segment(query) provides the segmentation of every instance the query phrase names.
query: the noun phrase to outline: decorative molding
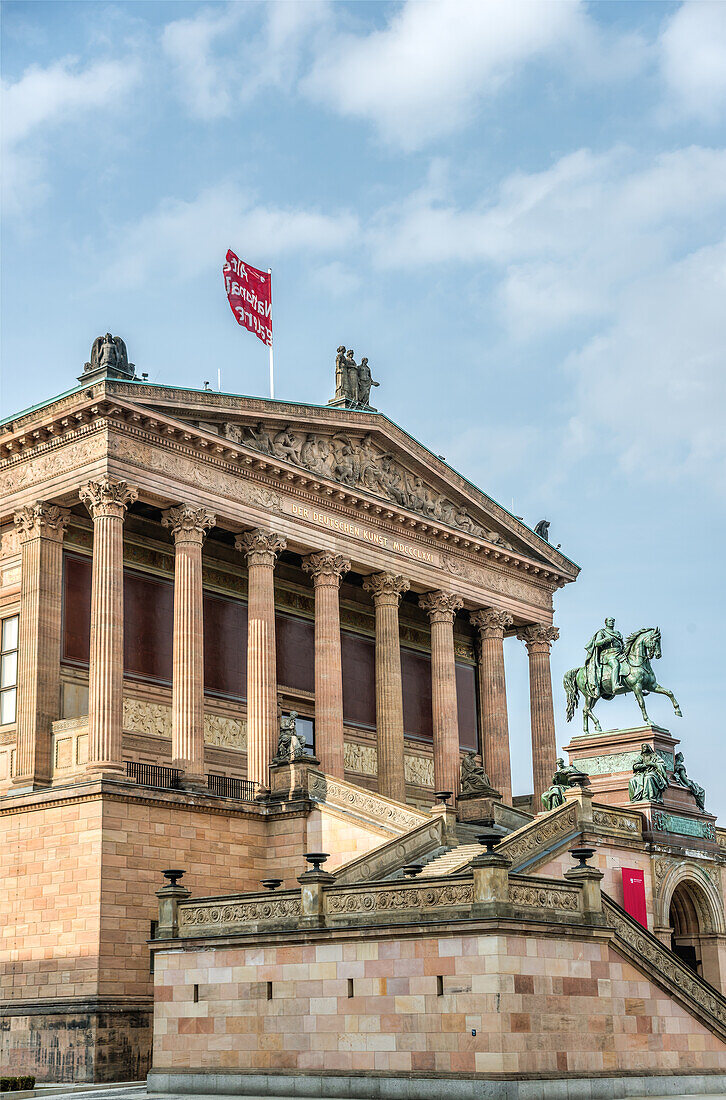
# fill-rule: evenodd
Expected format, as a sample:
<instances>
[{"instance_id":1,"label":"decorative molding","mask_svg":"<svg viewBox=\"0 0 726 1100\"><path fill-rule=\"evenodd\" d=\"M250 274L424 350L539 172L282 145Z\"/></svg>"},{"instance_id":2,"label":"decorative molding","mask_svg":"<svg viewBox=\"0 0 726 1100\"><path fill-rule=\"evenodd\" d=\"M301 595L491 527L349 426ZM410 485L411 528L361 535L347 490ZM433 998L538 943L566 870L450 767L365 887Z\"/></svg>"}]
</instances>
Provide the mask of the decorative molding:
<instances>
[{"instance_id":1,"label":"decorative molding","mask_svg":"<svg viewBox=\"0 0 726 1100\"><path fill-rule=\"evenodd\" d=\"M45 501L38 501L21 509L14 516L14 523L21 543L37 537L44 537L61 543L70 517L70 510Z\"/></svg>"},{"instance_id":2,"label":"decorative molding","mask_svg":"<svg viewBox=\"0 0 726 1100\"><path fill-rule=\"evenodd\" d=\"M104 477L95 481L91 481L79 489L79 498L85 505L94 520L101 517L113 517L123 519L127 508L138 499L138 490L128 485L126 481Z\"/></svg>"},{"instance_id":3,"label":"decorative molding","mask_svg":"<svg viewBox=\"0 0 726 1100\"><path fill-rule=\"evenodd\" d=\"M6 494L40 483L45 483L60 474L66 474L104 456L106 452L106 437L99 429L106 426L100 422L82 431L69 432L62 440L56 440L45 444L45 450L34 449L4 461L0 467L0 494Z\"/></svg>"},{"instance_id":4,"label":"decorative molding","mask_svg":"<svg viewBox=\"0 0 726 1100\"><path fill-rule=\"evenodd\" d=\"M463 599L457 595L438 590L423 594L418 601L419 607L426 612L431 623L442 623L453 624L456 613L463 607Z\"/></svg>"},{"instance_id":5,"label":"decorative molding","mask_svg":"<svg viewBox=\"0 0 726 1100\"><path fill-rule=\"evenodd\" d=\"M593 822L598 827L639 837L642 832L639 819L629 815L593 806Z\"/></svg>"},{"instance_id":6,"label":"decorative molding","mask_svg":"<svg viewBox=\"0 0 726 1100\"><path fill-rule=\"evenodd\" d=\"M589 776L617 774L631 772L633 763L639 756L641 750L618 753L606 754L585 758L578 758L572 762ZM657 753L664 761L668 770L673 771L673 754L663 750L656 749Z\"/></svg>"},{"instance_id":7,"label":"decorative molding","mask_svg":"<svg viewBox=\"0 0 726 1100\"><path fill-rule=\"evenodd\" d=\"M716 842L716 831L713 823L663 811L653 811L651 818L651 826L654 830L702 838Z\"/></svg>"},{"instance_id":8,"label":"decorative molding","mask_svg":"<svg viewBox=\"0 0 726 1100\"><path fill-rule=\"evenodd\" d=\"M492 592L512 598L525 600L540 606L546 611L552 608L551 587L539 587L542 583L535 574L529 583L520 580L501 568L497 568L490 558L485 566L451 555L441 554L441 565L451 575L485 588Z\"/></svg>"},{"instance_id":9,"label":"decorative molding","mask_svg":"<svg viewBox=\"0 0 726 1100\"><path fill-rule=\"evenodd\" d=\"M246 720L237 719L204 711L204 739L205 743L213 746L240 751L247 751L247 724Z\"/></svg>"},{"instance_id":10,"label":"decorative molding","mask_svg":"<svg viewBox=\"0 0 726 1100\"><path fill-rule=\"evenodd\" d=\"M170 706L133 697L124 696L123 709L123 728L128 731L142 733L149 736L172 739L172 710ZM218 747L240 751L245 751L247 742L247 722L243 720L213 713L205 710L204 717L204 743ZM55 723L54 730L59 726Z\"/></svg>"},{"instance_id":11,"label":"decorative molding","mask_svg":"<svg viewBox=\"0 0 726 1100\"><path fill-rule=\"evenodd\" d=\"M556 910L579 913L580 907L581 891L576 888L551 884L545 886L534 884L515 883L510 876L508 900L511 905L542 910Z\"/></svg>"},{"instance_id":12,"label":"decorative molding","mask_svg":"<svg viewBox=\"0 0 726 1100\"><path fill-rule=\"evenodd\" d=\"M503 839L497 847L497 851L511 859L515 869L525 863L534 862L537 858L547 854L560 843L578 830L578 808L576 802L566 803L543 818L534 820Z\"/></svg>"},{"instance_id":13,"label":"decorative molding","mask_svg":"<svg viewBox=\"0 0 726 1100\"><path fill-rule=\"evenodd\" d=\"M434 769L433 758L407 754L404 757L404 768L405 782L427 788L434 789Z\"/></svg>"},{"instance_id":14,"label":"decorative molding","mask_svg":"<svg viewBox=\"0 0 726 1100\"><path fill-rule=\"evenodd\" d=\"M281 921L299 918L301 914L300 892L294 891L285 895L279 894L272 898L268 895L259 899L229 903L211 902L202 904L182 902L179 907L179 935L204 934L207 929L217 934L251 922Z\"/></svg>"},{"instance_id":15,"label":"decorative molding","mask_svg":"<svg viewBox=\"0 0 726 1100\"><path fill-rule=\"evenodd\" d=\"M347 809L372 819L383 827L392 827L405 830L415 828L427 819L427 815L403 807L399 804L343 782L331 779L319 773L310 772L308 790L311 800Z\"/></svg>"},{"instance_id":16,"label":"decorative molding","mask_svg":"<svg viewBox=\"0 0 726 1100\"><path fill-rule=\"evenodd\" d=\"M371 776L377 776L377 749L372 746L363 745L357 742L345 741L344 746L344 766L347 771L362 775ZM406 754L404 758L404 767L405 781L410 784L433 789L434 785L434 778L433 759L425 756Z\"/></svg>"},{"instance_id":17,"label":"decorative molding","mask_svg":"<svg viewBox=\"0 0 726 1100\"><path fill-rule=\"evenodd\" d=\"M394 889L389 886L374 888L368 891L333 889L325 892L325 913L331 917L348 915L382 913L414 909L421 910L455 906L471 906L473 902L473 880L438 886L398 886Z\"/></svg>"}]
</instances>

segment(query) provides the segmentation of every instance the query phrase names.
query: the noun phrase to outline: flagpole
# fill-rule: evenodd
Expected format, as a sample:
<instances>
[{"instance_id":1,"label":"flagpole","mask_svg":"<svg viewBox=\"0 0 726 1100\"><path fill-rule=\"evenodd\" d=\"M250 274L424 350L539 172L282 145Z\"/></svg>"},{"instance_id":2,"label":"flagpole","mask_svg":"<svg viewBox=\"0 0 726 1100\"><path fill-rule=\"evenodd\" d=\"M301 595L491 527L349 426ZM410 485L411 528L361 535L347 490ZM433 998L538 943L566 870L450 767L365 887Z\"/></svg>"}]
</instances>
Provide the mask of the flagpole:
<instances>
[{"instance_id":1,"label":"flagpole","mask_svg":"<svg viewBox=\"0 0 726 1100\"><path fill-rule=\"evenodd\" d=\"M273 349L274 337L272 337L269 349L269 367L270 395L271 399L274 399L274 368ZM271 269L268 267L268 273L270 276L270 315L271 335L272 333L272 288Z\"/></svg>"}]
</instances>

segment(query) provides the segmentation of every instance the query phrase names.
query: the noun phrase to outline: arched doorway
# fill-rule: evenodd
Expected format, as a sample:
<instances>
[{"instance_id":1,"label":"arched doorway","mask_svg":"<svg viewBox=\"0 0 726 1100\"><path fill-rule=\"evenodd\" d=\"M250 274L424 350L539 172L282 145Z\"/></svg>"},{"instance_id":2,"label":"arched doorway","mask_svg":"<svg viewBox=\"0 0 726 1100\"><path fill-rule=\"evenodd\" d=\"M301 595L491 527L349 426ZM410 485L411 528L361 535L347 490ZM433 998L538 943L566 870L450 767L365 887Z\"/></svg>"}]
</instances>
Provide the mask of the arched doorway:
<instances>
[{"instance_id":1,"label":"arched doorway","mask_svg":"<svg viewBox=\"0 0 726 1100\"><path fill-rule=\"evenodd\" d=\"M704 907L704 898L699 896L699 887L691 880L683 880L676 885L671 897L669 913L669 923L672 930L671 941L671 949L680 957L682 961L698 974L703 976L702 937L710 928L708 909Z\"/></svg>"}]
</instances>

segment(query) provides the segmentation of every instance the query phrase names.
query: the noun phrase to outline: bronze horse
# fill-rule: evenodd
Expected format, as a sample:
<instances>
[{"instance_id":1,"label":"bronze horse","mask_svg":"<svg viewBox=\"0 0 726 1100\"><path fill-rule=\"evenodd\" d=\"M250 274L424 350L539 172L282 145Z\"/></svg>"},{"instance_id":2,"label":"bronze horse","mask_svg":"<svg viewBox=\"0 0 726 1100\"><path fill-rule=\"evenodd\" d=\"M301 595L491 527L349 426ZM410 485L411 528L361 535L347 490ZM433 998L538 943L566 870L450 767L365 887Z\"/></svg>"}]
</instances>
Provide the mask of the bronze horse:
<instances>
[{"instance_id":1,"label":"bronze horse","mask_svg":"<svg viewBox=\"0 0 726 1100\"><path fill-rule=\"evenodd\" d=\"M649 662L661 657L661 631L656 627L637 630L626 638L624 656L621 660L620 682L613 692L608 671L603 669L605 681L596 694L591 696L585 668L581 667L567 672L563 681L567 697L567 721L572 719L578 704L580 692L583 696L583 730L588 733L588 719L592 718L597 732L602 732L600 724L593 712L594 705L599 698L611 699L616 695L632 692L638 701L644 722L651 724L645 705L644 696L650 693L664 694L670 698L677 716L683 716L678 703L672 692L659 684Z\"/></svg>"}]
</instances>

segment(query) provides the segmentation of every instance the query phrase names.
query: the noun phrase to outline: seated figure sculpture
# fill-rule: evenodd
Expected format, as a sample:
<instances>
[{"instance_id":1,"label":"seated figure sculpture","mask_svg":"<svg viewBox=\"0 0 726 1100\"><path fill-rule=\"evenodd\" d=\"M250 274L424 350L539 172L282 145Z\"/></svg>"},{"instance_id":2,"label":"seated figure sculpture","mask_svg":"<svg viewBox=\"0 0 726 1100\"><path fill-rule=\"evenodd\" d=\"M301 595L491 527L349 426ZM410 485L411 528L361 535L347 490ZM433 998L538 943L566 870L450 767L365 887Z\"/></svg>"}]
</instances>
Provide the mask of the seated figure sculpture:
<instances>
[{"instance_id":1,"label":"seated figure sculpture","mask_svg":"<svg viewBox=\"0 0 726 1100\"><path fill-rule=\"evenodd\" d=\"M280 728L277 754L275 760L279 762L285 762L303 759L307 754L306 744L296 728L297 711L291 711L288 716L280 716Z\"/></svg>"},{"instance_id":2,"label":"seated figure sculpture","mask_svg":"<svg viewBox=\"0 0 726 1100\"><path fill-rule=\"evenodd\" d=\"M474 752L467 752L461 763L461 796L464 797L490 793L492 789L489 778L482 765L478 763Z\"/></svg>"},{"instance_id":3,"label":"seated figure sculpture","mask_svg":"<svg viewBox=\"0 0 726 1100\"><path fill-rule=\"evenodd\" d=\"M678 752L675 757L673 779L675 783L688 789L694 796L698 806L703 812L705 809L705 789L688 777L685 766L683 752Z\"/></svg>"},{"instance_id":4,"label":"seated figure sculpture","mask_svg":"<svg viewBox=\"0 0 726 1100\"><path fill-rule=\"evenodd\" d=\"M541 799L545 810L552 810L564 804L566 790L575 785L574 776L583 774L573 765L565 765L563 758L557 758L557 768L553 776L552 786L542 794Z\"/></svg>"},{"instance_id":5,"label":"seated figure sculpture","mask_svg":"<svg viewBox=\"0 0 726 1100\"><path fill-rule=\"evenodd\" d=\"M629 795L630 801L640 801L663 802L663 792L668 785L666 766L663 760L649 744L645 743L641 747L641 752L633 764L633 774L629 784Z\"/></svg>"}]
</instances>

